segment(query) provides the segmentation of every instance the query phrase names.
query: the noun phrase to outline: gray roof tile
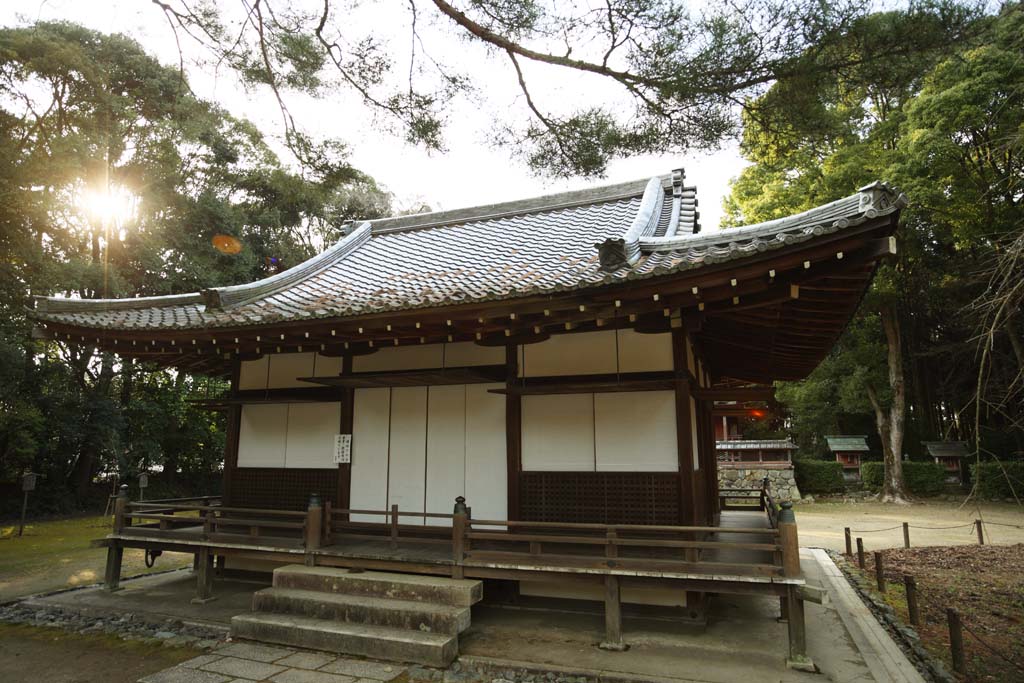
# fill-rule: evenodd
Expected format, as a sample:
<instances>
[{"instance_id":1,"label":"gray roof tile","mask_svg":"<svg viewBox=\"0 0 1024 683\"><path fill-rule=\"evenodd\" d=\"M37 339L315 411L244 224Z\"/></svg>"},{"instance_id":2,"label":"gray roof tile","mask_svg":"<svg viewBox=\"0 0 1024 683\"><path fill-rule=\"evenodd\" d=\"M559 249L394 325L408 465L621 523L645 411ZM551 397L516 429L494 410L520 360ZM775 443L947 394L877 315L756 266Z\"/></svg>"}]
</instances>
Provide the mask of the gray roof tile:
<instances>
[{"instance_id":1,"label":"gray roof tile","mask_svg":"<svg viewBox=\"0 0 1024 683\"><path fill-rule=\"evenodd\" d=\"M492 206L363 222L328 251L290 270L257 282L184 295L103 301L41 298L33 315L40 320L109 329L194 329L265 324L300 318L331 318L561 292L688 270L775 249L849 227L881 213L893 212L905 204L905 198L877 182L840 201L785 219L735 229L698 234L695 190L683 187L681 172L655 179ZM612 271L602 267L599 244L639 255L633 263L610 261ZM638 215L652 217L638 229Z\"/></svg>"}]
</instances>

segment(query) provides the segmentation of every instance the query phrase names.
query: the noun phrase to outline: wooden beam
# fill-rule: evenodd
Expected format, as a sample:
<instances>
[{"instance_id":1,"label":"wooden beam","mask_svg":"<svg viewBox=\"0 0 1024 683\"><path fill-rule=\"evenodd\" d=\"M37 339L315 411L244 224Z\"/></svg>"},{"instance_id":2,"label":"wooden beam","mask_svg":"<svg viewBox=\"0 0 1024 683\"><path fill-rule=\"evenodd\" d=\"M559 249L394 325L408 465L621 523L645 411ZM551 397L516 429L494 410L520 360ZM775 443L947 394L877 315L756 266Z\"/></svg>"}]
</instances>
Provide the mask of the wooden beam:
<instances>
[{"instance_id":1,"label":"wooden beam","mask_svg":"<svg viewBox=\"0 0 1024 683\"><path fill-rule=\"evenodd\" d=\"M693 396L701 400L712 401L769 401L774 400L775 389L771 386L761 386L757 387L720 387L702 388L696 387L692 389Z\"/></svg>"}]
</instances>

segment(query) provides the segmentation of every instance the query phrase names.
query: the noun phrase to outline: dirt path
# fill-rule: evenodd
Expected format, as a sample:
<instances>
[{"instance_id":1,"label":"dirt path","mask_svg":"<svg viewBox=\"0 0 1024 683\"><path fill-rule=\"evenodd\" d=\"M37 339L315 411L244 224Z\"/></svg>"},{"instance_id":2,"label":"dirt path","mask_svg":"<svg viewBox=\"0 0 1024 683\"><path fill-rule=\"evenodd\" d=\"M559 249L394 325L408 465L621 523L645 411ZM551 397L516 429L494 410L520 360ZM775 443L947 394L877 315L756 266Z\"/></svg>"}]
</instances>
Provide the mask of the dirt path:
<instances>
[{"instance_id":1,"label":"dirt path","mask_svg":"<svg viewBox=\"0 0 1024 683\"><path fill-rule=\"evenodd\" d=\"M823 547L841 551L844 547L844 527L850 527L854 537L861 536L867 549L903 547L902 522L911 524L910 534L912 547L946 545L977 544L976 530L971 526L980 514L975 506L960 507L957 503L928 501L907 505L892 505L873 502L851 503L816 503L796 506L800 545L807 547ZM985 521L986 542L1001 544L1024 543L1024 508L1012 504L993 503L981 505L980 516ZM946 529L937 529L924 527L957 527Z\"/></svg>"},{"instance_id":2,"label":"dirt path","mask_svg":"<svg viewBox=\"0 0 1024 683\"><path fill-rule=\"evenodd\" d=\"M189 649L156 646L135 641L124 641L112 636L70 634L60 630L0 624L0 682L12 683L134 683L140 678L194 657L200 653Z\"/></svg>"}]
</instances>

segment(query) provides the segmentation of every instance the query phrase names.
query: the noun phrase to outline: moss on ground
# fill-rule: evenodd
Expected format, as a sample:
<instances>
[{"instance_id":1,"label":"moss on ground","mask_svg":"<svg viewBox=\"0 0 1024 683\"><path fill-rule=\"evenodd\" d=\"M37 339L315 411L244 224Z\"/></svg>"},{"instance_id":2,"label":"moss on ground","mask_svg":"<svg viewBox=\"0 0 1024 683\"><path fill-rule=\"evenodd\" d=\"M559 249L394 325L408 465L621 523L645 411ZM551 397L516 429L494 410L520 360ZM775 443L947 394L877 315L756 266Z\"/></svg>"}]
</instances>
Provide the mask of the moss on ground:
<instances>
[{"instance_id":1,"label":"moss on ground","mask_svg":"<svg viewBox=\"0 0 1024 683\"><path fill-rule=\"evenodd\" d=\"M102 579L106 554L106 549L90 547L90 542L108 535L110 528L110 518L101 516L83 516L56 520L32 521L26 525L23 536L17 537L17 523L0 525L0 600L96 583ZM188 554L165 553L151 570L145 567L142 550L126 550L124 556L123 577L186 566L192 560Z\"/></svg>"}]
</instances>

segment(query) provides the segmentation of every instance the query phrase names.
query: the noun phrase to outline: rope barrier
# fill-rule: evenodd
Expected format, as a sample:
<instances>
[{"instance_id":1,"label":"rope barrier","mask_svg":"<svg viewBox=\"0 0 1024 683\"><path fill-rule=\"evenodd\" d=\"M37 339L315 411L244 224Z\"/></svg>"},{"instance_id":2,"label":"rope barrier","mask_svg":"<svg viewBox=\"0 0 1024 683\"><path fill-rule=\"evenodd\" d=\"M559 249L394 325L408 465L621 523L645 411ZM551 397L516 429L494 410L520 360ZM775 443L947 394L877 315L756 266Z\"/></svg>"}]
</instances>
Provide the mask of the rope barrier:
<instances>
[{"instance_id":1,"label":"rope barrier","mask_svg":"<svg viewBox=\"0 0 1024 683\"><path fill-rule=\"evenodd\" d=\"M1024 526L1020 525L1011 524L994 522L988 521L983 521L983 525L987 526L988 525L993 525L1020 529L1024 529Z\"/></svg>"},{"instance_id":2,"label":"rope barrier","mask_svg":"<svg viewBox=\"0 0 1024 683\"><path fill-rule=\"evenodd\" d=\"M865 530L861 530L851 529L851 533L864 533L881 532L893 530L902 528L902 525L897 525L897 526L886 528L881 529Z\"/></svg>"},{"instance_id":3,"label":"rope barrier","mask_svg":"<svg viewBox=\"0 0 1024 683\"><path fill-rule=\"evenodd\" d=\"M965 524L950 526L927 526L909 525L909 528L913 529L936 530L944 530L971 527L975 526L974 522ZM850 529L851 533L867 533L891 531L891 530L902 529L902 524L896 526L879 529L873 529L869 530L863 529ZM1004 525L1007 526L1017 526L1015 525ZM984 523L989 525L989 522ZM1024 528L1024 527L1016 527L1019 528Z\"/></svg>"},{"instance_id":4,"label":"rope barrier","mask_svg":"<svg viewBox=\"0 0 1024 683\"><path fill-rule=\"evenodd\" d=\"M961 618L960 625L979 643L991 652L1005 661L1018 670L1024 673L1024 666L1014 660L990 644L982 638ZM939 600L933 600L932 594L928 591L923 590L920 586L915 585L915 590L919 599L924 598L921 602L941 611L944 608L938 607Z\"/></svg>"},{"instance_id":5,"label":"rope barrier","mask_svg":"<svg viewBox=\"0 0 1024 683\"><path fill-rule=\"evenodd\" d=\"M910 525L909 529L910 528L916 529L937 530L944 530L961 528L968 527L973 527L976 525L972 522L966 524L950 526L924 526Z\"/></svg>"}]
</instances>

